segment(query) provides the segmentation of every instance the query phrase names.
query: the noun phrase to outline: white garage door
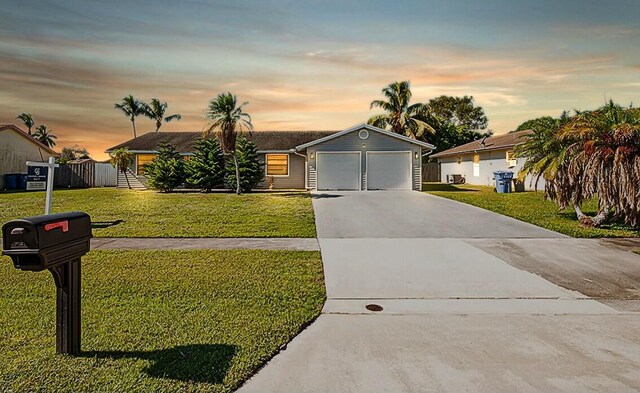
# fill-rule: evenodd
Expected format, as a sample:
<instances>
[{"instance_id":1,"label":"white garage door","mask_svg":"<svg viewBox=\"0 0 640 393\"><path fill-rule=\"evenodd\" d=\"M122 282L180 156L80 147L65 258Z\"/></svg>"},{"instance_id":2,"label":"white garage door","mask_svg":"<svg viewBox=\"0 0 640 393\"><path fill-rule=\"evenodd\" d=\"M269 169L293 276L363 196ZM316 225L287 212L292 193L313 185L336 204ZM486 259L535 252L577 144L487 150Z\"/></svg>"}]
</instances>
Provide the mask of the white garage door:
<instances>
[{"instance_id":1,"label":"white garage door","mask_svg":"<svg viewBox=\"0 0 640 393\"><path fill-rule=\"evenodd\" d=\"M337 152L333 153L323 152L318 152L316 157L317 185L317 190L360 190L360 152Z\"/></svg>"},{"instance_id":2,"label":"white garage door","mask_svg":"<svg viewBox=\"0 0 640 393\"><path fill-rule=\"evenodd\" d=\"M399 189L412 189L411 178L411 152L367 152L367 189L372 190Z\"/></svg>"}]
</instances>

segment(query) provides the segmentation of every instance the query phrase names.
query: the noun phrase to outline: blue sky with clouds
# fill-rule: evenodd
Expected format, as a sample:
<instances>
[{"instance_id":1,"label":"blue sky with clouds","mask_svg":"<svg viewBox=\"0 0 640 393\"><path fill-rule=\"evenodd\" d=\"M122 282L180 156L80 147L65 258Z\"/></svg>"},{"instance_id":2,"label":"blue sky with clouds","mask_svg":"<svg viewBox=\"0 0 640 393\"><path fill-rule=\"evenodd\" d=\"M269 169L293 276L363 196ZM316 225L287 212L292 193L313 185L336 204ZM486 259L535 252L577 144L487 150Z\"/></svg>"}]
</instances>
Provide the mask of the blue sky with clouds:
<instances>
[{"instance_id":1,"label":"blue sky with clouds","mask_svg":"<svg viewBox=\"0 0 640 393\"><path fill-rule=\"evenodd\" d=\"M601 105L606 96L623 103L640 102L640 1L632 1L320 1L0 1L0 123L13 122L16 115L26 110L59 134L59 146L80 144L100 158L104 149L131 136L130 124L112 105L127 93L146 100L156 96L169 102L170 110L184 114L183 120L164 126L166 130L202 130L207 101L221 91L231 91L247 102L257 129L341 129L366 120L372 114L367 107L389 81L408 79L412 84L415 100L426 100L437 95L473 95L489 116L490 126L497 134L509 131L526 119L574 108L587 109ZM152 122L141 118L139 129L152 130Z\"/></svg>"}]
</instances>

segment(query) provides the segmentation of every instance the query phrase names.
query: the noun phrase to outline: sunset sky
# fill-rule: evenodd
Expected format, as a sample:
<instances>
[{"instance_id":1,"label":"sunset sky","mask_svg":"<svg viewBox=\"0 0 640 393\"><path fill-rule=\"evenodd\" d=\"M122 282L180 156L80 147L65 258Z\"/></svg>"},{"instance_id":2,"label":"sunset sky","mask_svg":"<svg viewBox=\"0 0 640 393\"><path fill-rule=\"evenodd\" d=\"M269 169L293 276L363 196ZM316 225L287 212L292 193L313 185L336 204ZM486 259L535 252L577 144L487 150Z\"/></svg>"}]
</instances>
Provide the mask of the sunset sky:
<instances>
[{"instance_id":1,"label":"sunset sky","mask_svg":"<svg viewBox=\"0 0 640 393\"><path fill-rule=\"evenodd\" d=\"M510 131L524 120L543 115L557 115L564 109L591 109L610 97L623 104L640 103L640 1L543 0L529 1L311 1L16 1L0 0L0 123L13 123L20 112L32 112L38 124L45 123L58 135L57 149L76 144L87 148L96 159L106 158L103 150L132 137L130 122L112 106L128 93L145 100L156 97L169 102L169 113L182 113L183 120L162 126L164 131L202 130L208 100L221 92L230 91L246 102L256 130L342 129L368 120L370 100L380 98L380 90L391 81L410 79L415 101L425 101L437 95L473 95L489 116L489 128L498 134ZM138 129L141 134L154 129L151 120L140 119Z\"/></svg>"}]
</instances>

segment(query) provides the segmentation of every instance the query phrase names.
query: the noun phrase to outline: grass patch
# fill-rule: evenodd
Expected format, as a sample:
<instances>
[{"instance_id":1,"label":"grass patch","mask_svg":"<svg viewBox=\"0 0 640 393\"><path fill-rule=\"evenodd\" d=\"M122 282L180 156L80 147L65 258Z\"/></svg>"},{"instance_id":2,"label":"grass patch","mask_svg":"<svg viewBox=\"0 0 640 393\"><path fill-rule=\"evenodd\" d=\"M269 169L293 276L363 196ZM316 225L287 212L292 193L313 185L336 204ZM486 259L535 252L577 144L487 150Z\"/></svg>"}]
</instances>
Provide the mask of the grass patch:
<instances>
[{"instance_id":1,"label":"grass patch","mask_svg":"<svg viewBox=\"0 0 640 393\"><path fill-rule=\"evenodd\" d=\"M423 183L423 191L439 196L476 206L545 228L578 238L618 237L639 237L639 232L623 225L611 225L601 228L588 228L580 225L573 210L560 211L555 203L545 200L543 192L527 192L504 194L497 194L492 187L468 185L455 185L436 183ZM587 201L582 208L588 214L594 214L597 208L597 199Z\"/></svg>"},{"instance_id":2,"label":"grass patch","mask_svg":"<svg viewBox=\"0 0 640 393\"><path fill-rule=\"evenodd\" d=\"M93 251L83 259L82 305L83 353L78 357L55 355L55 287L49 272L22 272L14 269L6 256L0 259L0 324L2 331L0 346L0 391L201 391L228 392L234 390L320 313L325 298L322 266L319 252L214 250L192 251Z\"/></svg>"},{"instance_id":3,"label":"grass patch","mask_svg":"<svg viewBox=\"0 0 640 393\"><path fill-rule=\"evenodd\" d=\"M159 193L151 191L138 191L109 188L95 188L78 190L55 190L53 196L53 212L80 210L88 213L94 223L94 236L101 237L315 237L316 233L311 198L307 192L253 193L238 196L234 194L172 193ZM22 217L43 214L45 198L44 192L22 192L18 193L0 193L0 223Z\"/></svg>"}]
</instances>

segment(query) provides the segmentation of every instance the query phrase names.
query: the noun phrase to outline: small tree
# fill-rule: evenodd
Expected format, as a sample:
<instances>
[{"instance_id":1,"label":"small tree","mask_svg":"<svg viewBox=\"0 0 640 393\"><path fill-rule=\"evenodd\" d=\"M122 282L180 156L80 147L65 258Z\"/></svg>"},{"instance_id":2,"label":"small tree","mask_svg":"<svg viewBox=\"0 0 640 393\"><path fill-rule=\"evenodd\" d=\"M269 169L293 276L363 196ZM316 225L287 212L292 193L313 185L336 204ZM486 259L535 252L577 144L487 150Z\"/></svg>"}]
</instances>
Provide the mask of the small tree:
<instances>
[{"instance_id":1,"label":"small tree","mask_svg":"<svg viewBox=\"0 0 640 393\"><path fill-rule=\"evenodd\" d=\"M258 159L257 147L254 142L247 139L244 135L240 135L237 140L236 146L237 164L237 169L234 162L230 161L226 167L226 182L229 187L237 189L236 174L238 170L240 174L240 189L244 192L250 191L258 185L264 178L264 166Z\"/></svg>"},{"instance_id":2,"label":"small tree","mask_svg":"<svg viewBox=\"0 0 640 393\"><path fill-rule=\"evenodd\" d=\"M110 161L113 166L118 170L125 174L125 178L127 182L128 188L131 189L131 185L129 184L129 180L126 174L130 162L134 159L134 154L127 149L128 148L123 147L115 150L110 153Z\"/></svg>"},{"instance_id":3,"label":"small tree","mask_svg":"<svg viewBox=\"0 0 640 393\"><path fill-rule=\"evenodd\" d=\"M150 163L144 165L145 176L148 178L148 185L153 189L164 192L168 192L184 183L185 179L185 164L182 156L178 153L173 145L172 145L163 140L158 147L158 156Z\"/></svg>"},{"instance_id":4,"label":"small tree","mask_svg":"<svg viewBox=\"0 0 640 393\"><path fill-rule=\"evenodd\" d=\"M224 180L225 170L224 155L217 138L202 138L195 142L195 153L186 164L187 183L202 190L202 191L207 192L218 186L222 185Z\"/></svg>"},{"instance_id":5,"label":"small tree","mask_svg":"<svg viewBox=\"0 0 640 393\"><path fill-rule=\"evenodd\" d=\"M77 145L70 147L62 147L61 154L58 161L59 163L64 164L70 161L90 158L89 154L86 148L82 148Z\"/></svg>"}]
</instances>

